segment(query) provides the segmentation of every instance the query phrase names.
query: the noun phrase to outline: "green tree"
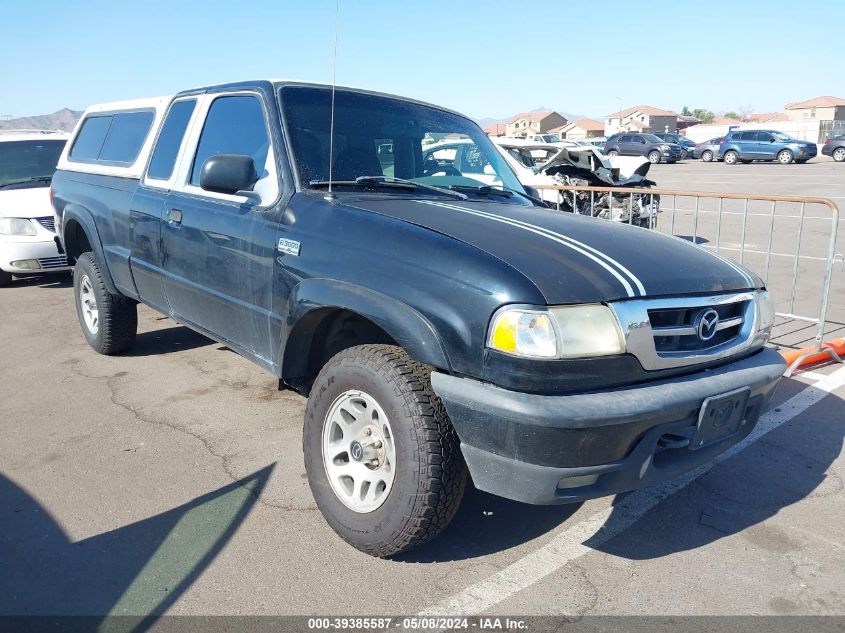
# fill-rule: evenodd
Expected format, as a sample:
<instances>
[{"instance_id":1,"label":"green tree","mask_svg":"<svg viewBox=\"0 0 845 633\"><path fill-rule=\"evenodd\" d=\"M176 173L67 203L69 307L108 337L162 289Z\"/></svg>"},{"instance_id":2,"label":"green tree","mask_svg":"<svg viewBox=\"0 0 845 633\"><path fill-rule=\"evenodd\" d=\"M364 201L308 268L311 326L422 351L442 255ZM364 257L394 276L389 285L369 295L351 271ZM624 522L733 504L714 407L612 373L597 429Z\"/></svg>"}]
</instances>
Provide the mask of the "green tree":
<instances>
[{"instance_id":1,"label":"green tree","mask_svg":"<svg viewBox=\"0 0 845 633\"><path fill-rule=\"evenodd\" d=\"M697 108L692 111L692 115L702 121L702 123L711 123L715 117L715 115L712 111L705 109L701 108Z\"/></svg>"},{"instance_id":2,"label":"green tree","mask_svg":"<svg viewBox=\"0 0 845 633\"><path fill-rule=\"evenodd\" d=\"M724 114L725 117L733 119L741 119L740 115L733 111L729 111Z\"/></svg>"},{"instance_id":3,"label":"green tree","mask_svg":"<svg viewBox=\"0 0 845 633\"><path fill-rule=\"evenodd\" d=\"M692 113L688 107L689 106L684 105L681 113L683 117L684 116L692 116Z\"/></svg>"}]
</instances>

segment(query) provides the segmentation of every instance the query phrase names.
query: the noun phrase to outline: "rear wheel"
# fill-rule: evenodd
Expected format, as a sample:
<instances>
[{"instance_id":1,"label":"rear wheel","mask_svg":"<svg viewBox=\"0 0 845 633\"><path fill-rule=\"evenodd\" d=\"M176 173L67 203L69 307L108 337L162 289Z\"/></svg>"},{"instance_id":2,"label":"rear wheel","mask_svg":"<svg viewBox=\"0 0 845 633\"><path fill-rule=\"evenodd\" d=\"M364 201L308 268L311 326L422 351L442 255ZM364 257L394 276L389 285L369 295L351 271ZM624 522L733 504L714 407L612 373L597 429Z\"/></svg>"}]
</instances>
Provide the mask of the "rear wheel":
<instances>
[{"instance_id":1,"label":"rear wheel","mask_svg":"<svg viewBox=\"0 0 845 633\"><path fill-rule=\"evenodd\" d=\"M430 385L430 368L414 361L400 347L389 345L364 345L347 349L337 354L324 366L312 387L306 410L303 437L304 460L309 483L317 506L336 533L357 549L374 556L385 557L402 553L437 536L451 521L462 499L468 477L456 434L441 402Z\"/></svg>"},{"instance_id":2,"label":"rear wheel","mask_svg":"<svg viewBox=\"0 0 845 633\"><path fill-rule=\"evenodd\" d=\"M74 271L74 291L78 316L83 334L91 347L99 353L106 355L116 354L126 350L133 344L137 330L137 310L136 303L127 297L110 293L106 287L100 267L92 252L85 252L78 258Z\"/></svg>"},{"instance_id":3,"label":"rear wheel","mask_svg":"<svg viewBox=\"0 0 845 633\"><path fill-rule=\"evenodd\" d=\"M607 153L608 156L613 157L619 156L619 152L616 150L609 150Z\"/></svg>"},{"instance_id":4,"label":"rear wheel","mask_svg":"<svg viewBox=\"0 0 845 633\"><path fill-rule=\"evenodd\" d=\"M738 160L738 153L732 150L725 152L723 159L726 165L733 165L737 164Z\"/></svg>"},{"instance_id":5,"label":"rear wheel","mask_svg":"<svg viewBox=\"0 0 845 633\"><path fill-rule=\"evenodd\" d=\"M0 287L5 286L11 283L12 279L12 274L2 270L0 270Z\"/></svg>"},{"instance_id":6,"label":"rear wheel","mask_svg":"<svg viewBox=\"0 0 845 633\"><path fill-rule=\"evenodd\" d=\"M707 162L711 162L713 159L713 152L709 150L704 150L706 151L702 152L701 157L702 161Z\"/></svg>"},{"instance_id":7,"label":"rear wheel","mask_svg":"<svg viewBox=\"0 0 845 633\"><path fill-rule=\"evenodd\" d=\"M832 155L833 159L837 162L841 162L845 161L845 147L839 147L833 151Z\"/></svg>"},{"instance_id":8,"label":"rear wheel","mask_svg":"<svg viewBox=\"0 0 845 633\"><path fill-rule=\"evenodd\" d=\"M648 153L647 157L650 163L655 164L660 163L661 159L661 155L659 151L653 150Z\"/></svg>"},{"instance_id":9,"label":"rear wheel","mask_svg":"<svg viewBox=\"0 0 845 633\"><path fill-rule=\"evenodd\" d=\"M777 161L781 164L789 164L793 162L793 153L789 150L785 149L780 151L777 155Z\"/></svg>"}]
</instances>

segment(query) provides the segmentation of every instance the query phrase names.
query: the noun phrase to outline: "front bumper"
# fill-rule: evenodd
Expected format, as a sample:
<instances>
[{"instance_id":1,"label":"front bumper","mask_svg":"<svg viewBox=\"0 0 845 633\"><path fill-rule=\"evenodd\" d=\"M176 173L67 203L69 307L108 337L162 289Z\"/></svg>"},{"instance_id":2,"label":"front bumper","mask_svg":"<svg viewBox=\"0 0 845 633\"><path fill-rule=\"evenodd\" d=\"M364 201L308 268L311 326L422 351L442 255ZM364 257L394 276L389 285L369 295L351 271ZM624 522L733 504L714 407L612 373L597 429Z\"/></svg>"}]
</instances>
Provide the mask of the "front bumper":
<instances>
[{"instance_id":1,"label":"front bumper","mask_svg":"<svg viewBox=\"0 0 845 633\"><path fill-rule=\"evenodd\" d=\"M477 488L514 500L535 504L569 503L622 492L665 481L706 462L747 436L762 415L786 366L780 354L769 348L727 365L681 377L600 392L568 395L538 395L506 390L487 383L440 373L432 373L432 386L444 404L461 441L463 455ZM746 387L751 388L743 421L736 433L694 451L681 438L693 436L704 399Z\"/></svg>"},{"instance_id":2,"label":"front bumper","mask_svg":"<svg viewBox=\"0 0 845 633\"><path fill-rule=\"evenodd\" d=\"M36 274L65 270L69 269L66 256L59 254L56 243L53 239L23 239L7 236L0 236L0 267L3 271L17 275ZM21 268L11 264L23 260L34 260L38 262L38 268Z\"/></svg>"}]
</instances>

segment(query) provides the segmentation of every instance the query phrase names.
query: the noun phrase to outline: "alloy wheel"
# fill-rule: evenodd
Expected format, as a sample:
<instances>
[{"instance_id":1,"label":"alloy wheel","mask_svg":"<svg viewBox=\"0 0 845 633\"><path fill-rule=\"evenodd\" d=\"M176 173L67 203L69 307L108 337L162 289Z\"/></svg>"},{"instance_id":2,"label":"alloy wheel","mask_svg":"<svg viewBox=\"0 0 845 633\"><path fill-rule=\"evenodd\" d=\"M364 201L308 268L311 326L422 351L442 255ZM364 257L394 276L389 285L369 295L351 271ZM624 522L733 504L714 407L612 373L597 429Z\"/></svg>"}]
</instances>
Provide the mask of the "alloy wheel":
<instances>
[{"instance_id":1,"label":"alloy wheel","mask_svg":"<svg viewBox=\"0 0 845 633\"><path fill-rule=\"evenodd\" d=\"M359 513L367 513L378 509L386 500L392 488L395 476L396 452L393 433L387 416L377 401L367 393L357 390L349 390L337 397L329 409L323 424L322 449L324 466L328 480L337 498L349 509Z\"/></svg>"},{"instance_id":2,"label":"alloy wheel","mask_svg":"<svg viewBox=\"0 0 845 633\"><path fill-rule=\"evenodd\" d=\"M82 313L86 326L92 334L96 335L99 329L99 312L95 293L88 275L83 275L80 283L79 300Z\"/></svg>"}]
</instances>

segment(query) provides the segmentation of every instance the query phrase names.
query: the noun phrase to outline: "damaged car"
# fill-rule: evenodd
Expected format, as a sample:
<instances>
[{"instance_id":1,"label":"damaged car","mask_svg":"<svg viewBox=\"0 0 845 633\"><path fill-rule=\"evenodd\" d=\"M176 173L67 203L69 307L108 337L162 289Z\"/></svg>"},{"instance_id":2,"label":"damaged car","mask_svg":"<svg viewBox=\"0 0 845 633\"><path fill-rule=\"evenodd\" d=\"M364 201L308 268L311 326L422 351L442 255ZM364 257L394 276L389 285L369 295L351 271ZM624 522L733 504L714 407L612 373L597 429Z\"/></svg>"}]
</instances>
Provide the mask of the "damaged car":
<instances>
[{"instance_id":1,"label":"damaged car","mask_svg":"<svg viewBox=\"0 0 845 633\"><path fill-rule=\"evenodd\" d=\"M638 157L606 156L594 149L587 148L574 150L563 148L546 162L534 168L560 185L587 187L651 188L657 184L646 176L652 163ZM561 191L560 210L651 228L655 227L660 201L660 194L623 192L571 191Z\"/></svg>"}]
</instances>

